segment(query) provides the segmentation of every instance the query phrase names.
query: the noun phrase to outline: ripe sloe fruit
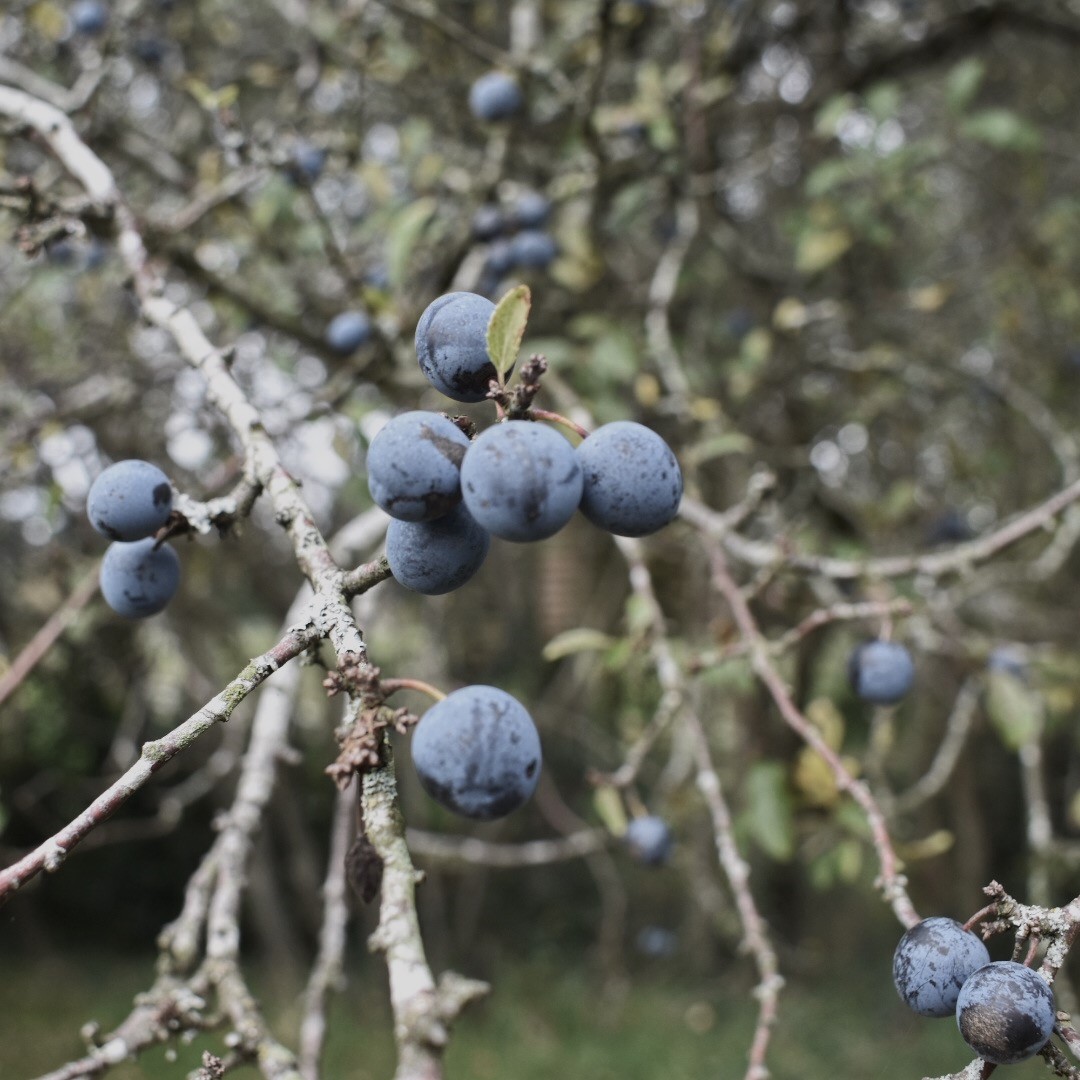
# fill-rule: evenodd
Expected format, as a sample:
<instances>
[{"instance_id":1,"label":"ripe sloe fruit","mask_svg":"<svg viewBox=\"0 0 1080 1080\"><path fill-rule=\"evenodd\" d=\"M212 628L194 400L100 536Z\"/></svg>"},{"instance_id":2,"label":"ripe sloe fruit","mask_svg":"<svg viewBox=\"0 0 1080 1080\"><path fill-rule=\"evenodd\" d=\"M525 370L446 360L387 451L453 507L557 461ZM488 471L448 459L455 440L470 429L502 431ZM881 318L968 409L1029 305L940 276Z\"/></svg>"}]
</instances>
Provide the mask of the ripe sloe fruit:
<instances>
[{"instance_id":1,"label":"ripe sloe fruit","mask_svg":"<svg viewBox=\"0 0 1080 1080\"><path fill-rule=\"evenodd\" d=\"M903 645L889 641L878 640L865 643L856 648L849 661L848 672L851 685L857 695L867 701L878 704L894 704L904 697L911 689L914 679L914 666L910 653Z\"/></svg>"},{"instance_id":2,"label":"ripe sloe fruit","mask_svg":"<svg viewBox=\"0 0 1080 1080\"><path fill-rule=\"evenodd\" d=\"M294 174L301 179L309 181L317 180L324 168L327 158L327 150L302 140L294 146L292 153L292 165Z\"/></svg>"},{"instance_id":3,"label":"ripe sloe fruit","mask_svg":"<svg viewBox=\"0 0 1080 1080\"><path fill-rule=\"evenodd\" d=\"M101 591L106 602L117 614L131 619L148 617L162 610L176 592L180 577L179 557L167 543L155 549L153 537L149 537L132 543L114 542L108 547L101 566L100 577Z\"/></svg>"},{"instance_id":4,"label":"ripe sloe fruit","mask_svg":"<svg viewBox=\"0 0 1080 1080\"><path fill-rule=\"evenodd\" d=\"M987 659L987 668L991 671L1003 673L1027 683L1030 676L1030 672L1025 652L1019 645L1002 644L992 649Z\"/></svg>"},{"instance_id":5,"label":"ripe sloe fruit","mask_svg":"<svg viewBox=\"0 0 1080 1080\"><path fill-rule=\"evenodd\" d=\"M501 238L494 241L490 246L485 260L484 267L485 272L500 280L508 274L514 267L514 258L512 241Z\"/></svg>"},{"instance_id":6,"label":"ripe sloe fruit","mask_svg":"<svg viewBox=\"0 0 1080 1080\"><path fill-rule=\"evenodd\" d=\"M470 444L463 432L451 421L438 413L423 411L410 411L393 418L380 430L372 442L367 455L368 484L373 500L394 518L414 522L431 520L446 514L461 501L460 464Z\"/></svg>"},{"instance_id":7,"label":"ripe sloe fruit","mask_svg":"<svg viewBox=\"0 0 1080 1080\"><path fill-rule=\"evenodd\" d=\"M504 215L500 207L493 203L485 203L478 207L472 219L472 233L477 240L484 241L492 240L503 232L505 225Z\"/></svg>"},{"instance_id":8,"label":"ripe sloe fruit","mask_svg":"<svg viewBox=\"0 0 1080 1080\"><path fill-rule=\"evenodd\" d=\"M632 819L628 824L624 838L632 855L646 865L657 866L666 862L671 852L673 840L666 822L653 814Z\"/></svg>"},{"instance_id":9,"label":"ripe sloe fruit","mask_svg":"<svg viewBox=\"0 0 1080 1080\"><path fill-rule=\"evenodd\" d=\"M931 917L920 922L906 931L896 947L893 960L893 978L898 994L914 1012L926 1017L943 1017L955 1013L958 996L966 980L977 970L991 961L984 942L954 919L943 917Z\"/></svg>"},{"instance_id":10,"label":"ripe sloe fruit","mask_svg":"<svg viewBox=\"0 0 1080 1080\"><path fill-rule=\"evenodd\" d=\"M78 33L90 36L98 35L104 32L108 24L109 18L108 8L98 0L78 0L71 6L70 17L72 26Z\"/></svg>"},{"instance_id":11,"label":"ripe sloe fruit","mask_svg":"<svg viewBox=\"0 0 1080 1080\"><path fill-rule=\"evenodd\" d=\"M519 85L513 77L501 71L492 71L478 78L472 85L469 92L469 107L474 117L482 121L496 121L508 119L520 111L524 103L523 93Z\"/></svg>"},{"instance_id":12,"label":"ripe sloe fruit","mask_svg":"<svg viewBox=\"0 0 1080 1080\"><path fill-rule=\"evenodd\" d=\"M617 421L600 427L580 444L576 452L583 471L584 481L581 509L584 515L596 525L617 535L639 537L655 532L669 523L678 511L683 489L681 470L669 445L651 429L632 421Z\"/></svg>"},{"instance_id":13,"label":"ripe sloe fruit","mask_svg":"<svg viewBox=\"0 0 1080 1080\"><path fill-rule=\"evenodd\" d=\"M395 520L390 523L386 539L386 555L394 578L405 587L426 595L440 595L459 588L475 575L484 561L490 545L490 537L462 504L446 515L430 521L418 522Z\"/></svg>"},{"instance_id":14,"label":"ripe sloe fruit","mask_svg":"<svg viewBox=\"0 0 1080 1080\"><path fill-rule=\"evenodd\" d=\"M372 323L367 314L359 311L347 311L335 316L328 325L325 332L325 341L330 348L339 354L347 355L369 341L372 335Z\"/></svg>"},{"instance_id":15,"label":"ripe sloe fruit","mask_svg":"<svg viewBox=\"0 0 1080 1080\"><path fill-rule=\"evenodd\" d=\"M412 737L412 757L423 788L443 807L470 819L489 820L507 815L525 803L537 787L542 757L539 736L530 715L516 699L496 687L475 685L457 690L430 708L421 718Z\"/></svg>"},{"instance_id":16,"label":"ripe sloe fruit","mask_svg":"<svg viewBox=\"0 0 1080 1080\"><path fill-rule=\"evenodd\" d=\"M516 266L527 269L545 269L553 262L557 255L557 247L553 238L547 233L539 229L526 229L515 235L511 242L511 252Z\"/></svg>"},{"instance_id":17,"label":"ripe sloe fruit","mask_svg":"<svg viewBox=\"0 0 1080 1080\"><path fill-rule=\"evenodd\" d=\"M1054 1026L1056 1007L1052 988L1036 971L1012 961L990 963L974 972L963 985L956 1004L957 1023L963 1039L984 1060L997 1064L1013 1064L1034 1056L1048 1042Z\"/></svg>"},{"instance_id":18,"label":"ripe sloe fruit","mask_svg":"<svg viewBox=\"0 0 1080 1080\"><path fill-rule=\"evenodd\" d=\"M420 368L430 383L443 394L457 401L476 402L486 399L491 379L496 378L496 370L488 354L486 342L487 326L495 307L491 300L472 292L453 292L437 298L425 309L418 322L415 335L415 344Z\"/></svg>"},{"instance_id":19,"label":"ripe sloe fruit","mask_svg":"<svg viewBox=\"0 0 1080 1080\"><path fill-rule=\"evenodd\" d=\"M515 222L521 229L541 229L546 223L551 211L551 202L545 195L536 191L526 191L521 194L516 201L513 212Z\"/></svg>"},{"instance_id":20,"label":"ripe sloe fruit","mask_svg":"<svg viewBox=\"0 0 1080 1080\"><path fill-rule=\"evenodd\" d=\"M101 472L94 481L88 493L87 514L92 525L98 532L112 540L131 542L151 536L167 522L172 509L172 488L168 477L157 466L142 460L130 459L115 463Z\"/></svg>"},{"instance_id":21,"label":"ripe sloe fruit","mask_svg":"<svg viewBox=\"0 0 1080 1080\"><path fill-rule=\"evenodd\" d=\"M464 502L478 522L496 537L517 542L537 541L551 536L567 523L581 501L582 471L570 443L552 428L530 421L512 420L488 428L471 444L462 463L461 480Z\"/></svg>"}]
</instances>

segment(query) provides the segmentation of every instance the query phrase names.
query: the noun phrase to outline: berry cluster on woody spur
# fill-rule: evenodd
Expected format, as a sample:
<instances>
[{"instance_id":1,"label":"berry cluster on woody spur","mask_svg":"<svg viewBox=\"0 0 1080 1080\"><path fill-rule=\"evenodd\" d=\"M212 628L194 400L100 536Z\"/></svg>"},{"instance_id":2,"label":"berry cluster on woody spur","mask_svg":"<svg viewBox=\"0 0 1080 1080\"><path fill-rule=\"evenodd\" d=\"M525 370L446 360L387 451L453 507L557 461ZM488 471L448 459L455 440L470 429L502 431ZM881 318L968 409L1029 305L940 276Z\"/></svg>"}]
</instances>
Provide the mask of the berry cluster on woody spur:
<instances>
[{"instance_id":1,"label":"berry cluster on woody spur","mask_svg":"<svg viewBox=\"0 0 1080 1080\"><path fill-rule=\"evenodd\" d=\"M537 356L522 365L517 386L506 385L515 367L531 304L529 289L518 285L496 305L478 293L454 292L437 298L425 309L416 326L415 343L419 367L430 384L449 398L463 403L494 402L498 421L474 436L471 422L421 410L407 411L389 420L372 440L367 457L368 485L373 501L391 516L385 554L394 579L407 588L430 596L460 588L480 570L493 537L517 543L542 541L562 529L579 508L589 521L619 536L641 537L658 531L676 517L682 493L682 473L673 452L659 435L637 422L620 421L604 425L590 435L565 418L533 407L547 363ZM455 692L429 709L418 723L412 742L413 760L424 789L447 810L472 819L487 820L507 814L527 801L538 781L541 753L535 725L523 706L502 689L471 685ZM642 817L630 823L626 839L632 854L649 865L665 862L672 844L669 830L659 818ZM569 429L582 439L576 448L568 436L543 421Z\"/></svg>"},{"instance_id":2,"label":"berry cluster on woody spur","mask_svg":"<svg viewBox=\"0 0 1080 1080\"><path fill-rule=\"evenodd\" d=\"M1046 1046L1053 1032L1056 1019L1055 995L1048 981L1032 968L1013 961L992 961L983 941L965 926L948 917L930 917L909 928L898 942L893 961L893 981L902 1000L920 1016L939 1018L954 1015L962 1038L981 1059L994 1065L1014 1064L1031 1058Z\"/></svg>"},{"instance_id":3,"label":"berry cluster on woody spur","mask_svg":"<svg viewBox=\"0 0 1080 1080\"><path fill-rule=\"evenodd\" d=\"M578 509L593 523L617 535L639 537L658 531L676 516L682 493L682 474L672 450L660 436L640 423L622 420L602 426L575 447L557 428L538 421L538 415L574 429L565 418L531 409L545 368L542 359L529 362L518 387L508 388L505 382L515 365L529 309L529 291L521 285L497 305L477 294L457 291L437 298L423 312L416 327L415 344L420 369L432 386L454 400L467 403L494 400L500 420L471 439L450 418L438 413L410 410L391 419L372 440L367 461L369 491L374 501L394 519L387 536L387 558L395 578L406 587L435 596L462 586L480 569L492 537L520 543L544 540L563 528ZM503 323L511 329L506 344L499 337Z\"/></svg>"},{"instance_id":4,"label":"berry cluster on woody spur","mask_svg":"<svg viewBox=\"0 0 1080 1080\"><path fill-rule=\"evenodd\" d=\"M173 494L170 479L156 466L143 460L131 459L115 463L101 472L91 486L87 501L87 514L94 528L113 542L107 550L101 566L100 585L105 602L119 615L132 619L149 617L163 610L175 593L180 579L179 558L169 544L155 542L154 535L168 523L172 510Z\"/></svg>"}]
</instances>

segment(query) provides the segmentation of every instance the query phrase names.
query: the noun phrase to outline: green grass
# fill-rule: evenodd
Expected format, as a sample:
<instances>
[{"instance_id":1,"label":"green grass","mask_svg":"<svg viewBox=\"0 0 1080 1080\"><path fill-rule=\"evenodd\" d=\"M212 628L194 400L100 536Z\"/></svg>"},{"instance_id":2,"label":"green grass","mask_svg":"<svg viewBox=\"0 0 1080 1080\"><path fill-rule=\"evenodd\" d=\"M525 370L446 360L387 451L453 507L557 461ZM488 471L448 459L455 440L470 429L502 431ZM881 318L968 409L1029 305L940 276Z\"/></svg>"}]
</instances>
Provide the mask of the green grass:
<instances>
[{"instance_id":1,"label":"green grass","mask_svg":"<svg viewBox=\"0 0 1080 1080\"><path fill-rule=\"evenodd\" d=\"M743 985L733 986L731 979L691 980L674 970L637 977L621 998L606 997L585 972L547 962L507 968L494 978L494 995L463 1017L455 1032L446 1063L449 1080L580 1080L741 1080L756 1006ZM878 981L859 976L844 984L805 982L785 989L768 1062L776 1080L916 1080L957 1070L970 1058L952 1022L923 1020L908 1014L895 997L888 976ZM79 1028L93 1018L107 1030L125 1015L133 997L152 978L152 963L90 957L33 966L25 962L6 966L0 989L0 1078L21 1080L39 1075L80 1054ZM394 1068L383 970L367 959L344 993L334 1000L325 1074L327 1080L388 1080ZM177 1048L176 1061L161 1047L109 1074L117 1080L182 1080L199 1062L202 1048L219 1048L213 1037ZM297 995L270 992L254 978L280 1035L294 1045L300 1009ZM1010 1068L1009 1080L1048 1075L1041 1060ZM251 1080L254 1068L232 1074Z\"/></svg>"}]
</instances>

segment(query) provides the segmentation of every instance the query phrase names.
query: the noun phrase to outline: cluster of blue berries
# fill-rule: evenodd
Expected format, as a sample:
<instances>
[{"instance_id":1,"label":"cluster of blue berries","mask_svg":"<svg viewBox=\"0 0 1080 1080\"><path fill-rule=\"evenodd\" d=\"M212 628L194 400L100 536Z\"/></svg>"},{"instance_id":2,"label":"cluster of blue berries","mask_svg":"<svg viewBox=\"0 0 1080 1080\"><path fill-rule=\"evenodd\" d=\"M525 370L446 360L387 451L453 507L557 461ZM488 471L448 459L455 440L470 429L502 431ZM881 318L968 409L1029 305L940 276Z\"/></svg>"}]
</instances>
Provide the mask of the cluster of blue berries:
<instances>
[{"instance_id":1,"label":"cluster of blue berries","mask_svg":"<svg viewBox=\"0 0 1080 1080\"><path fill-rule=\"evenodd\" d=\"M472 222L472 234L476 240L489 245L483 267L483 280L489 292L513 270L546 270L558 255L557 243L547 230L552 210L551 201L539 191L523 191L507 209L494 202L482 204L475 213Z\"/></svg>"},{"instance_id":2,"label":"cluster of blue berries","mask_svg":"<svg viewBox=\"0 0 1080 1080\"><path fill-rule=\"evenodd\" d=\"M955 1015L961 1035L974 1052L986 1061L1000 1065L1017 1063L1036 1055L1049 1041L1055 1022L1055 1001L1051 986L1033 969L1012 961L991 962L985 944L974 934L952 918L930 917L907 930L900 940L893 958L893 979L899 995L913 1011L928 1018Z\"/></svg>"},{"instance_id":3,"label":"cluster of blue berries","mask_svg":"<svg viewBox=\"0 0 1080 1080\"><path fill-rule=\"evenodd\" d=\"M556 429L530 420L512 419L493 425L471 441L453 421L440 414L413 410L391 419L373 440L366 459L371 498L393 518L387 534L387 558L395 578L409 589L434 596L460 587L481 568L492 536L518 543L544 540L562 528L579 508L592 523L620 536L644 536L666 526L677 513L682 492L682 474L673 453L661 437L639 423L621 421L602 426L576 449ZM473 403L487 399L497 371L487 350L487 328L496 305L478 294L457 291L438 298L421 315L414 340L421 370L436 390L457 401Z\"/></svg>"},{"instance_id":4,"label":"cluster of blue berries","mask_svg":"<svg viewBox=\"0 0 1080 1080\"><path fill-rule=\"evenodd\" d=\"M560 530L579 508L591 521L619 535L642 536L660 529L675 517L682 492L682 475L672 451L658 435L638 423L618 422L602 426L576 449L558 430L533 420L505 419L470 439L459 425L442 414L415 409L392 418L373 439L367 455L368 484L373 500L392 517L386 540L387 561L395 578L407 588L433 596L461 587L481 568L493 536L516 542L540 541ZM491 820L519 808L535 791L541 762L540 740L530 715L516 699L498 688L480 685L459 689L429 709L417 724L412 740L412 758L423 788L445 809L474 820ZM456 292L436 298L421 315L414 335L418 364L431 385L456 402L475 403L488 399L502 382L488 348L488 329L497 306L480 294ZM648 864L664 862L672 845L668 828L659 818L641 817L632 822L625 837L632 853Z\"/></svg>"},{"instance_id":5,"label":"cluster of blue berries","mask_svg":"<svg viewBox=\"0 0 1080 1080\"><path fill-rule=\"evenodd\" d=\"M156 542L154 536L167 522L172 511L172 487L168 478L157 466L145 461L134 459L118 462L101 472L90 487L87 503L87 515L94 528L112 541L102 561L100 583L104 600L118 614L131 619L148 617L161 611L173 596L179 584L180 566L178 557L170 545Z\"/></svg>"}]
</instances>

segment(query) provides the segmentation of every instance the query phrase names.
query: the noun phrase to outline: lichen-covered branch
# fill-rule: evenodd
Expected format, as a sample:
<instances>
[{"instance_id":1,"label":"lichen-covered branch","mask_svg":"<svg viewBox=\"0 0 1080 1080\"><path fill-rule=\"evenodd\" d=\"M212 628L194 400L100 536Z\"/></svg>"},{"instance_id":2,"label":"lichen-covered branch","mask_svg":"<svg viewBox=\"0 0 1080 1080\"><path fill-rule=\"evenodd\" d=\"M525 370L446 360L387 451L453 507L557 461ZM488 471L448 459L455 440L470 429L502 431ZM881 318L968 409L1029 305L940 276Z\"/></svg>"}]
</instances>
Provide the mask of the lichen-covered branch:
<instances>
[{"instance_id":1,"label":"lichen-covered branch","mask_svg":"<svg viewBox=\"0 0 1080 1080\"><path fill-rule=\"evenodd\" d=\"M369 771L362 776L361 803L364 827L368 841L382 862L381 900L379 924L369 940L369 947L384 953L390 977L390 992L398 1059L394 1080L442 1080L442 1056L453 1020L469 1002L487 993L487 984L448 975L437 986L424 952L415 905L415 889L422 876L413 866L398 805L393 760L389 758L383 766Z\"/></svg>"},{"instance_id":2,"label":"lichen-covered branch","mask_svg":"<svg viewBox=\"0 0 1080 1080\"><path fill-rule=\"evenodd\" d=\"M116 781L65 827L18 861L0 872L0 905L9 899L17 890L43 870L53 872L59 868L75 846L90 832L114 813L165 764L216 724L227 721L237 705L274 672L319 638L313 627L301 627L290 631L270 650L253 660L215 697L185 721L162 738L145 743L138 760Z\"/></svg>"},{"instance_id":3,"label":"lichen-covered branch","mask_svg":"<svg viewBox=\"0 0 1080 1080\"><path fill-rule=\"evenodd\" d=\"M720 543L713 542L707 545L714 584L727 601L742 637L751 644L750 659L755 672L765 686L788 726L827 763L840 789L852 796L865 816L878 858L880 871L878 885L902 925L909 928L920 919L907 893L906 879L901 872L883 811L866 785L853 777L820 733L798 708L773 662L766 640L761 633L744 596L732 577Z\"/></svg>"}]
</instances>

